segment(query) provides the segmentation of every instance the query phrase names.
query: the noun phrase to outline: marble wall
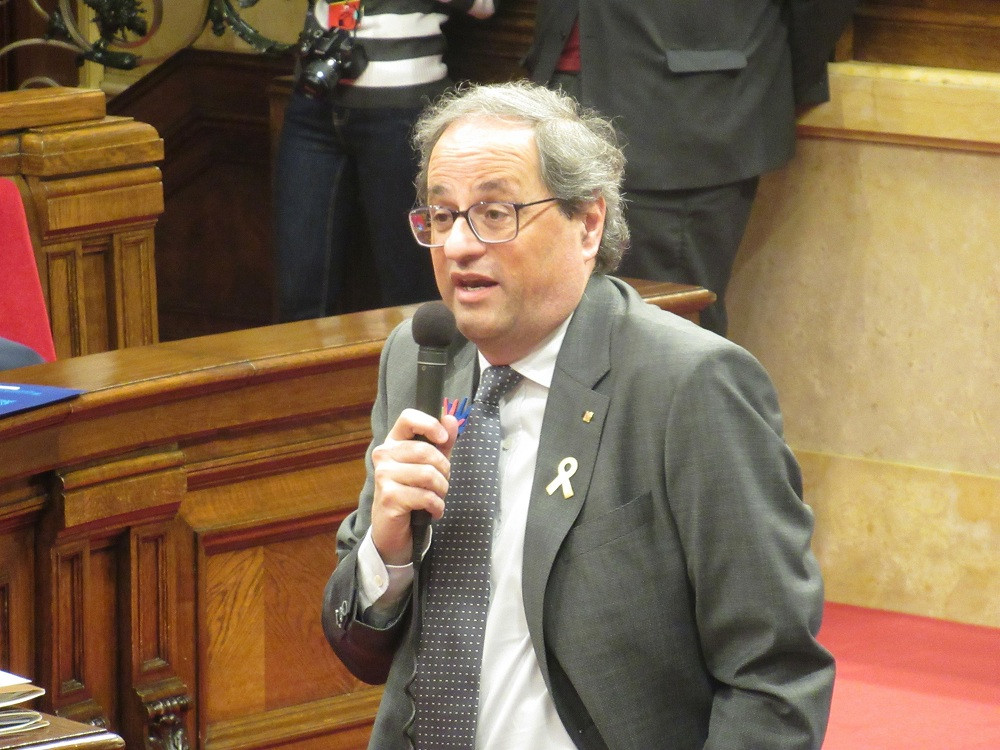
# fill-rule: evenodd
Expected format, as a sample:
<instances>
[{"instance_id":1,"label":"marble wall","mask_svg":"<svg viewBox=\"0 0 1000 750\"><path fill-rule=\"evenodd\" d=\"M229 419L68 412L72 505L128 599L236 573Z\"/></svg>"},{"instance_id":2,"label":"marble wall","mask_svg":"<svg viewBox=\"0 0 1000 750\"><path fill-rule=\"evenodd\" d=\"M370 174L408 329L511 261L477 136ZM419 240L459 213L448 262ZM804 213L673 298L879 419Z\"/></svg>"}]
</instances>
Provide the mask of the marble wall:
<instances>
[{"instance_id":1,"label":"marble wall","mask_svg":"<svg viewBox=\"0 0 1000 750\"><path fill-rule=\"evenodd\" d=\"M728 295L732 337L759 357L775 379L785 416L787 437L803 465L807 498L818 516L815 543L831 600L1000 627L1000 118L1000 75L848 63L832 66L833 100L801 119L798 155L787 168L764 177Z\"/></svg>"}]
</instances>

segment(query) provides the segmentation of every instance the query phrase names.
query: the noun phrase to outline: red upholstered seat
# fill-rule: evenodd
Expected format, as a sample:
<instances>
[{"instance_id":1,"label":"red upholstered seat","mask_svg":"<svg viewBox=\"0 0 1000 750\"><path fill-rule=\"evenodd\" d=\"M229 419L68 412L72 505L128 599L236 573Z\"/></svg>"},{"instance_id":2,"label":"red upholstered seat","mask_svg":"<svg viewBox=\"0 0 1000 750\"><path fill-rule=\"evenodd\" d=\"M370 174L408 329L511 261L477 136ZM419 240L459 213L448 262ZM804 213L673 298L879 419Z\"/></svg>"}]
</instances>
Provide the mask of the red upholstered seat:
<instances>
[{"instance_id":1,"label":"red upholstered seat","mask_svg":"<svg viewBox=\"0 0 1000 750\"><path fill-rule=\"evenodd\" d=\"M41 287L23 206L17 186L10 179L0 178L0 336L29 346L48 361L55 360L56 356L49 320Z\"/></svg>"}]
</instances>

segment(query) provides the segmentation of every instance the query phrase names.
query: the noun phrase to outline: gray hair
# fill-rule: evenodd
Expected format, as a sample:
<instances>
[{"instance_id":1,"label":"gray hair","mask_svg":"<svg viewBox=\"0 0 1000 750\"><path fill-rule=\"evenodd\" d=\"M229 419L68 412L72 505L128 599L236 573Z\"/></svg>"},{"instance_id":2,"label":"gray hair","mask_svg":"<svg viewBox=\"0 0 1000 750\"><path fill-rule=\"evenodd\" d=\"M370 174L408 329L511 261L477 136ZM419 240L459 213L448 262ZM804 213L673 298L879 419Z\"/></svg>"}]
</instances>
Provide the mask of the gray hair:
<instances>
[{"instance_id":1,"label":"gray hair","mask_svg":"<svg viewBox=\"0 0 1000 750\"><path fill-rule=\"evenodd\" d=\"M413 143L420 155L420 167L416 182L418 201L426 203L428 170L431 151L446 129L459 120L483 118L522 122L533 129L540 159L540 177L567 216L571 216L597 197L603 197L606 204L604 231L596 258L595 273L608 273L616 270L629 241L629 231L623 215L621 189L625 160L612 124L597 113L582 107L568 95L521 80L501 84L469 85L446 93L426 110L415 125Z\"/></svg>"}]
</instances>

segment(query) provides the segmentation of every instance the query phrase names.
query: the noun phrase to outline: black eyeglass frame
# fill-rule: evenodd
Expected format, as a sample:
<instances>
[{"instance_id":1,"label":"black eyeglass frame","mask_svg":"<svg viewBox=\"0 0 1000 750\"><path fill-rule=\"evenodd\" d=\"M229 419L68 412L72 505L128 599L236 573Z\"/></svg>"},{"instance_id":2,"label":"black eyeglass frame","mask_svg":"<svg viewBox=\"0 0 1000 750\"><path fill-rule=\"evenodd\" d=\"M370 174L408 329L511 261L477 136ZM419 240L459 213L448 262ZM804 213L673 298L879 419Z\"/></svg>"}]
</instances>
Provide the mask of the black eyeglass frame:
<instances>
[{"instance_id":1,"label":"black eyeglass frame","mask_svg":"<svg viewBox=\"0 0 1000 750\"><path fill-rule=\"evenodd\" d=\"M450 213L453 227L457 218L464 218L475 237L480 241L486 244L500 244L512 241L518 236L520 228L520 209L549 202L560 201L555 196L534 201L518 203L509 201L480 201L463 210L452 209L436 204L432 204L416 207L409 212L408 217L411 232L420 246L431 248L443 246L444 240L436 244L426 244L418 237L418 231L412 221L414 214L434 208ZM469 220L469 212L482 205L503 205L514 208L515 224L513 236L507 239L499 240L489 240L480 236L474 222Z\"/></svg>"}]
</instances>

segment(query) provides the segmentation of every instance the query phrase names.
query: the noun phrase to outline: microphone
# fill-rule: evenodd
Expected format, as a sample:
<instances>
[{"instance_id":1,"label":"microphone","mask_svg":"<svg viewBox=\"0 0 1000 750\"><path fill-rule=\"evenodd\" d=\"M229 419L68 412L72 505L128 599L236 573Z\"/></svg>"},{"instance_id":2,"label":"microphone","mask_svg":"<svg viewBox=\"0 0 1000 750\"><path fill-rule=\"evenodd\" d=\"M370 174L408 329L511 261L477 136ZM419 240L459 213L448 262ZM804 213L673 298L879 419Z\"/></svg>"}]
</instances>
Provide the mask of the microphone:
<instances>
[{"instance_id":1,"label":"microphone","mask_svg":"<svg viewBox=\"0 0 1000 750\"><path fill-rule=\"evenodd\" d=\"M443 396L444 373L448 360L448 349L456 333L456 324L453 314L442 301L431 301L423 304L418 308L412 320L412 335L418 346L415 408L436 418L440 416ZM413 539L413 561L415 566L419 565L419 558L426 543L427 531L430 524L430 514L425 510L416 510L411 513L411 531ZM421 435L417 439L426 440Z\"/></svg>"}]
</instances>

